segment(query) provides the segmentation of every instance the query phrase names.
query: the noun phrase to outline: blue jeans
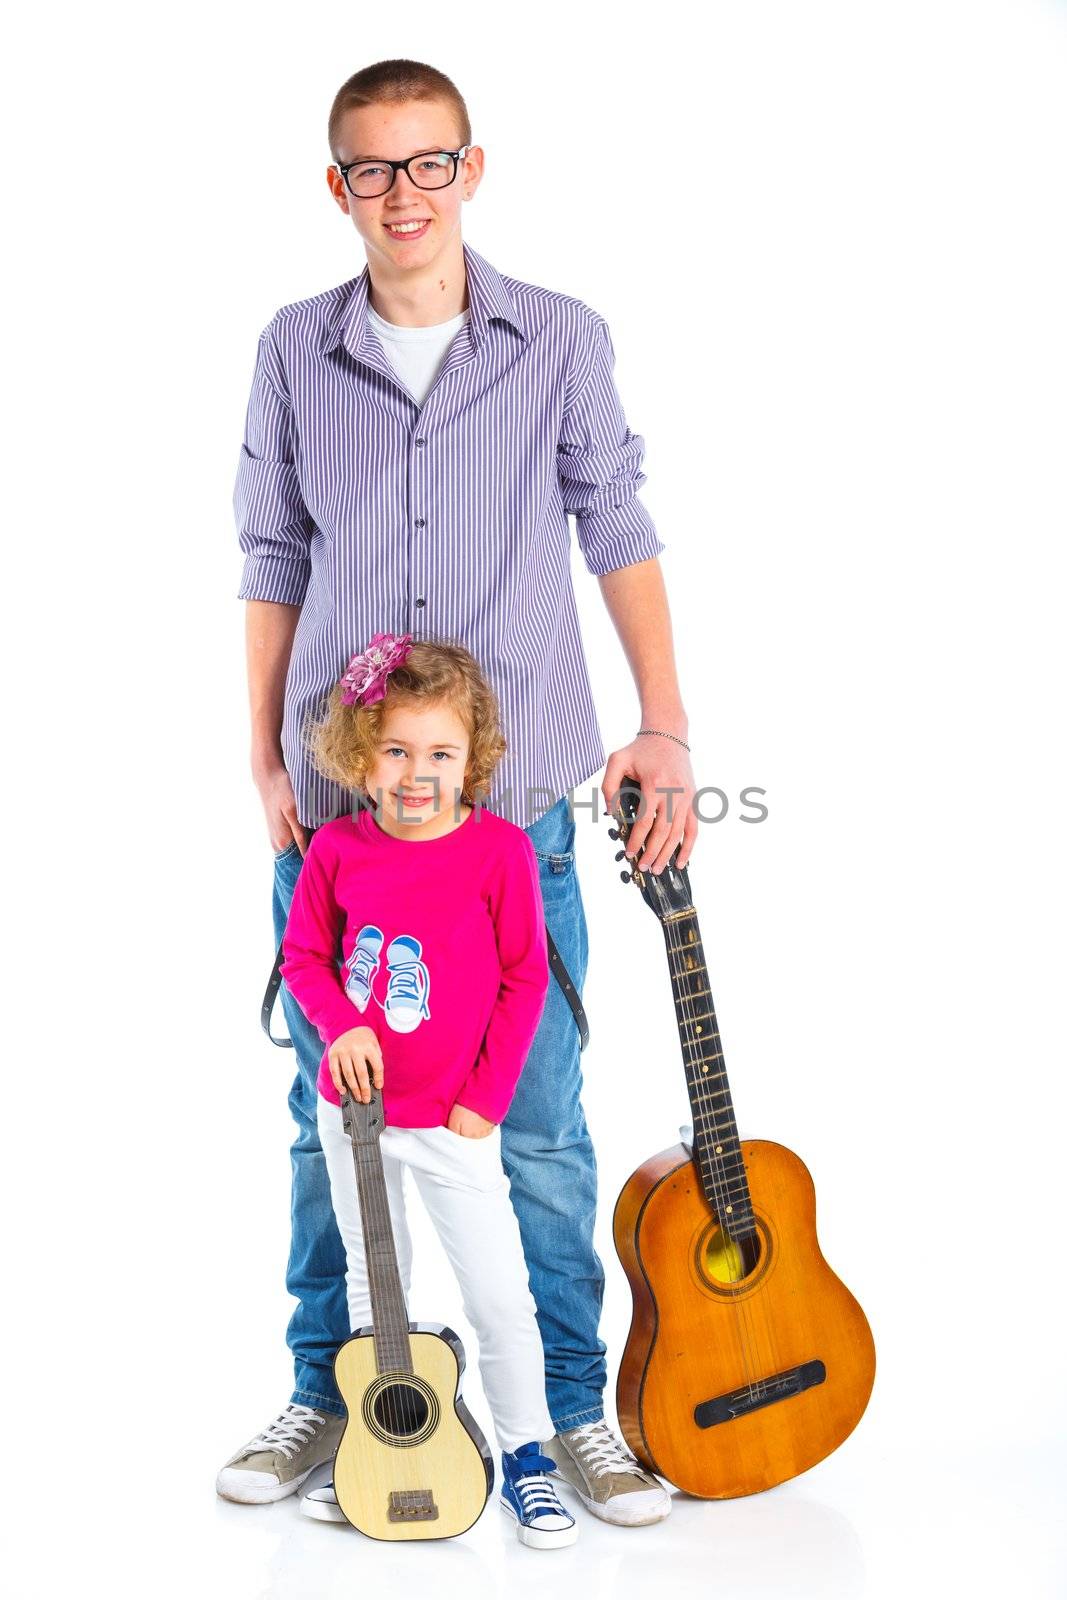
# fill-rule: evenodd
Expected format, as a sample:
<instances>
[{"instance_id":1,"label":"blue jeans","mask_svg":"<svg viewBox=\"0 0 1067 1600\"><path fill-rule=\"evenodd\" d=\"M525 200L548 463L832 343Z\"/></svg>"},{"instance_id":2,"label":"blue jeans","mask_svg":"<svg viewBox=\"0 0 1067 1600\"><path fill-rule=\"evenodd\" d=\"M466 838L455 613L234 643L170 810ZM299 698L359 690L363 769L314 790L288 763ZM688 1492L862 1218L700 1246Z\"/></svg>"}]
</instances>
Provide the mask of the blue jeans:
<instances>
[{"instance_id":1,"label":"blue jeans","mask_svg":"<svg viewBox=\"0 0 1067 1600\"><path fill-rule=\"evenodd\" d=\"M502 1130L501 1149L524 1249L544 1349L548 1406L557 1432L602 1418L606 1376L605 1347L598 1334L604 1284L603 1266L593 1244L597 1182L595 1156L580 1100L579 1034L567 999L553 974L542 1017ZM346 1410L331 1374L334 1351L350 1334L345 1283L346 1259L330 1201L329 1181L317 1128L317 1076L324 1045L282 982L282 1005L299 1067L288 1101L299 1132L292 1146L292 1237L286 1284L298 1303L286 1332L295 1367L294 1401L339 1414ZM575 825L566 795L527 829L538 858L546 923L578 992L582 993L588 961L588 935L574 856ZM276 945L282 938L302 860L295 842L275 858L273 909Z\"/></svg>"}]
</instances>

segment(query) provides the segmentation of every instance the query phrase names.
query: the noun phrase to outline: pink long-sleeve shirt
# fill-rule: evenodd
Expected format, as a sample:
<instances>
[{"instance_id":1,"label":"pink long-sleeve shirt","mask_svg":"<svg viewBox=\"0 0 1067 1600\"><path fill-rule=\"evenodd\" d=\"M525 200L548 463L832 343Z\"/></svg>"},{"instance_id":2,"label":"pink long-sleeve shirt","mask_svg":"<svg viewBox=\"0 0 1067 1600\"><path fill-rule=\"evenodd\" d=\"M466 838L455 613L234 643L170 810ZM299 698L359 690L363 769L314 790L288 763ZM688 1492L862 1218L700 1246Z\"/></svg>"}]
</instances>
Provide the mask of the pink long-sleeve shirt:
<instances>
[{"instance_id":1,"label":"pink long-sleeve shirt","mask_svg":"<svg viewBox=\"0 0 1067 1600\"><path fill-rule=\"evenodd\" d=\"M520 826L482 808L444 835L429 840L399 839L383 831L370 809L335 819L315 830L299 872L283 942L282 977L326 1045L318 1075L319 1093L339 1104L328 1066L329 1046L348 1029L369 1026L380 1040L384 1069L383 1098L387 1125L414 1127L442 1126L456 1102L496 1123L505 1116L543 1011L549 980L546 936L537 860L531 840Z\"/></svg>"}]
</instances>

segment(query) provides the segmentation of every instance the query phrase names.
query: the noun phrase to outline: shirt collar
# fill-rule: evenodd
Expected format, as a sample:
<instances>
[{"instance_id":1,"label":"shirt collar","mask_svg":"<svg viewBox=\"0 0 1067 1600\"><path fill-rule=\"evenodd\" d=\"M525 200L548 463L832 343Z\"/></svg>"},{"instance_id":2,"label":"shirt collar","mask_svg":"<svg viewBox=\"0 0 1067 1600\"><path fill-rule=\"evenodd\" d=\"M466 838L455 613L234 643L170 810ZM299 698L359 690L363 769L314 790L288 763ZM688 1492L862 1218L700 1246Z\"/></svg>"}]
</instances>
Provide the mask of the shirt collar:
<instances>
[{"instance_id":1,"label":"shirt collar","mask_svg":"<svg viewBox=\"0 0 1067 1600\"><path fill-rule=\"evenodd\" d=\"M463 251L466 271L469 312L468 326L475 345L480 344L486 335L490 321L503 321L512 326L525 342L528 337L501 276L486 259L464 242ZM367 328L367 308L370 283L368 266L353 282L349 293L340 300L328 319L321 347L324 355L343 345L354 355L360 354Z\"/></svg>"}]
</instances>

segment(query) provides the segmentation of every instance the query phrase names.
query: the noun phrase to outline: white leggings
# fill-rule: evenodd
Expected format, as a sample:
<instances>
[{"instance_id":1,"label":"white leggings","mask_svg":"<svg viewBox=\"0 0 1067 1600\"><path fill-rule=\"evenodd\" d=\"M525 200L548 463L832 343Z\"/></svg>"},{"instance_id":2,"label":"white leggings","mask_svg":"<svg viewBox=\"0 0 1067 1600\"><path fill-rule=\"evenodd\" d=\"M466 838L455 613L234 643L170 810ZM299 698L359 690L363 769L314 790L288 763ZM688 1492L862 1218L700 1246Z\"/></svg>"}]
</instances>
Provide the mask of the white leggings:
<instances>
[{"instance_id":1,"label":"white leggings","mask_svg":"<svg viewBox=\"0 0 1067 1600\"><path fill-rule=\"evenodd\" d=\"M464 1311L478 1337L480 1373L500 1449L511 1452L523 1443L548 1441L555 1432L547 1407L544 1376L544 1354L519 1231L501 1161L499 1125L483 1139L466 1138L442 1126L414 1129L386 1126L380 1140L391 1219L405 1301L410 1291L412 1248L404 1208L404 1169L409 1167L459 1283ZM344 1130L340 1107L318 1096L318 1125L330 1179L332 1204L347 1257L346 1281L351 1329L372 1325L372 1316L352 1144Z\"/></svg>"}]
</instances>

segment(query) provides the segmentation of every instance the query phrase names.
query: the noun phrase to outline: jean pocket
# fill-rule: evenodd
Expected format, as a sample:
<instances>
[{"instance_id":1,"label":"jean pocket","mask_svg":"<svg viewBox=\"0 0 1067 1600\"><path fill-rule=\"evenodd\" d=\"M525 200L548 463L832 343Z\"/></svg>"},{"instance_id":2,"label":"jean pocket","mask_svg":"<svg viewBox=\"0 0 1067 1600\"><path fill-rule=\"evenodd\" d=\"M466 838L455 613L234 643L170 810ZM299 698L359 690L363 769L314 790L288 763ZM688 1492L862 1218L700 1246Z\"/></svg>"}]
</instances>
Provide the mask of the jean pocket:
<instances>
[{"instance_id":1,"label":"jean pocket","mask_svg":"<svg viewBox=\"0 0 1067 1600\"><path fill-rule=\"evenodd\" d=\"M280 862L284 860L299 849L297 841L294 838L284 849L278 852L274 852L273 857L274 862Z\"/></svg>"},{"instance_id":2,"label":"jean pocket","mask_svg":"<svg viewBox=\"0 0 1067 1600\"><path fill-rule=\"evenodd\" d=\"M575 857L574 851L559 852L535 851L541 870L546 870L552 877L561 876L573 872Z\"/></svg>"}]
</instances>

